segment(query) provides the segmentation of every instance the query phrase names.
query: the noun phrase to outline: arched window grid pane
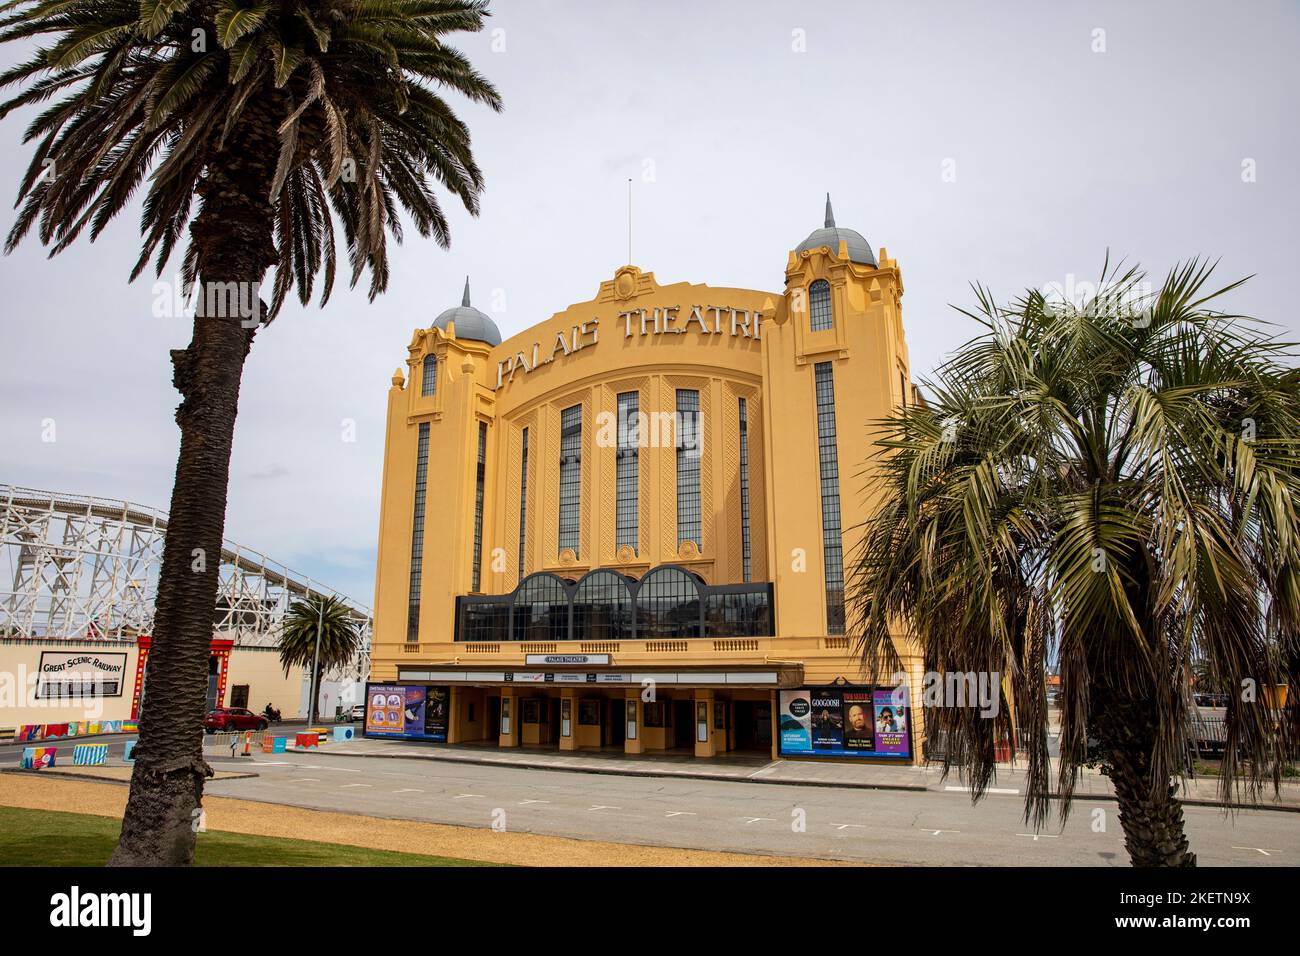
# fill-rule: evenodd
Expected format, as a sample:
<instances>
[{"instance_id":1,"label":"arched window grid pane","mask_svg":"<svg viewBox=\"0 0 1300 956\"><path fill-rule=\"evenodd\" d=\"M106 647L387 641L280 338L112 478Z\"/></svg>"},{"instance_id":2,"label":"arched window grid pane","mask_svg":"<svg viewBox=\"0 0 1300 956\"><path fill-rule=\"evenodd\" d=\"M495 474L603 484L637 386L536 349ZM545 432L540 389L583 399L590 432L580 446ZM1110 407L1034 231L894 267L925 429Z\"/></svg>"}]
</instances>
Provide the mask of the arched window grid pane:
<instances>
[{"instance_id":1,"label":"arched window grid pane","mask_svg":"<svg viewBox=\"0 0 1300 956\"><path fill-rule=\"evenodd\" d=\"M702 550L701 525L700 475L701 437L699 433L700 407L698 390L676 390L677 432L676 438L677 494L677 544L691 540Z\"/></svg>"},{"instance_id":2,"label":"arched window grid pane","mask_svg":"<svg viewBox=\"0 0 1300 956\"><path fill-rule=\"evenodd\" d=\"M480 589L481 580L482 538L487 431L486 422L479 422L476 471L476 487L475 508L471 590L477 593Z\"/></svg>"},{"instance_id":3,"label":"arched window grid pane","mask_svg":"<svg viewBox=\"0 0 1300 956\"><path fill-rule=\"evenodd\" d=\"M426 397L435 394L437 381L437 359L435 355L430 354L423 359L422 371L421 396Z\"/></svg>"},{"instance_id":4,"label":"arched window grid pane","mask_svg":"<svg viewBox=\"0 0 1300 956\"><path fill-rule=\"evenodd\" d=\"M526 426L522 432L521 470L519 505L518 549L518 559L517 580L522 581L524 577L525 569L527 506L529 435L529 430Z\"/></svg>"},{"instance_id":5,"label":"arched window grid pane","mask_svg":"<svg viewBox=\"0 0 1300 956\"><path fill-rule=\"evenodd\" d=\"M513 612L512 639L518 641L532 641L541 642L567 640L569 636L569 600L567 588L562 581L549 575L541 575L528 578L516 589Z\"/></svg>"},{"instance_id":6,"label":"arched window grid pane","mask_svg":"<svg viewBox=\"0 0 1300 956\"><path fill-rule=\"evenodd\" d=\"M748 436L747 419L747 403L745 398L739 398L739 446L741 533L742 555L742 580L747 583L751 580L751 541L750 518Z\"/></svg>"},{"instance_id":7,"label":"arched window grid pane","mask_svg":"<svg viewBox=\"0 0 1300 956\"><path fill-rule=\"evenodd\" d=\"M573 640L606 641L629 639L633 636L632 599L628 585L622 576L612 571L597 571L589 575L578 584L573 601Z\"/></svg>"},{"instance_id":8,"label":"arched window grid pane","mask_svg":"<svg viewBox=\"0 0 1300 956\"><path fill-rule=\"evenodd\" d=\"M637 636L649 639L676 638L693 638L701 636L700 605L700 590L694 579L679 568L666 567L650 572L641 581L637 595Z\"/></svg>"},{"instance_id":9,"label":"arched window grid pane","mask_svg":"<svg viewBox=\"0 0 1300 956\"><path fill-rule=\"evenodd\" d=\"M428 422L421 422L418 429L415 486L414 490L410 571L408 590L408 613L407 642L418 642L422 575L422 558L426 501L427 473L430 427Z\"/></svg>"},{"instance_id":10,"label":"arched window grid pane","mask_svg":"<svg viewBox=\"0 0 1300 956\"><path fill-rule=\"evenodd\" d=\"M561 414L561 439L559 473L559 510L558 547L560 551L571 549L575 556L579 556L580 528L582 406L577 405L563 410Z\"/></svg>"},{"instance_id":11,"label":"arched window grid pane","mask_svg":"<svg viewBox=\"0 0 1300 956\"><path fill-rule=\"evenodd\" d=\"M609 642L636 639L678 639L746 637L771 637L774 633L774 588L768 583L707 586L695 575L671 564L652 569L639 582L612 568L595 569L575 584L545 571L528 576L511 594L488 596L463 595L457 598L456 641L531 642L556 642L566 640Z\"/></svg>"},{"instance_id":12,"label":"arched window grid pane","mask_svg":"<svg viewBox=\"0 0 1300 956\"><path fill-rule=\"evenodd\" d=\"M616 548L627 545L635 551L638 546L638 521L639 439L638 427L639 405L639 392L631 392L618 395L618 434L616 454Z\"/></svg>"},{"instance_id":13,"label":"arched window grid pane","mask_svg":"<svg viewBox=\"0 0 1300 956\"><path fill-rule=\"evenodd\" d=\"M825 280L816 280L809 287L810 326L812 331L820 331L832 328L833 322L833 315L830 284Z\"/></svg>"},{"instance_id":14,"label":"arched window grid pane","mask_svg":"<svg viewBox=\"0 0 1300 956\"><path fill-rule=\"evenodd\" d=\"M827 621L827 634L844 634L844 589L840 502L833 372L831 363L817 363L814 368L818 434L820 488L821 492Z\"/></svg>"}]
</instances>

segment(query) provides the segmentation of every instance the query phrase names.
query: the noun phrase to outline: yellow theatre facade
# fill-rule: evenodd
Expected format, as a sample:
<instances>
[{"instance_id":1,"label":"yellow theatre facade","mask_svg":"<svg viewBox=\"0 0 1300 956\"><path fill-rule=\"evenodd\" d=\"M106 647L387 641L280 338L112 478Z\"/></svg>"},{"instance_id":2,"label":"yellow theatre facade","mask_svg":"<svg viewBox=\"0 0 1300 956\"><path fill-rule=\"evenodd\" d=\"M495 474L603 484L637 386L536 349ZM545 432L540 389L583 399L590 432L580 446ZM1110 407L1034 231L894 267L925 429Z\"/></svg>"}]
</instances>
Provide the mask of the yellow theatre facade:
<instances>
[{"instance_id":1,"label":"yellow theatre facade","mask_svg":"<svg viewBox=\"0 0 1300 956\"><path fill-rule=\"evenodd\" d=\"M693 753L701 758L746 751L787 757L919 761L921 660L904 649L902 670L880 686L867 685L844 627L844 564L873 499L861 473L870 451L870 423L914 398L901 316L902 278L897 264L855 232L835 225L828 198L824 225L788 253L782 292L667 283L629 264L601 283L597 294L502 342L492 319L471 305L468 281L461 303L415 333L389 390L367 735L489 746Z\"/></svg>"}]
</instances>

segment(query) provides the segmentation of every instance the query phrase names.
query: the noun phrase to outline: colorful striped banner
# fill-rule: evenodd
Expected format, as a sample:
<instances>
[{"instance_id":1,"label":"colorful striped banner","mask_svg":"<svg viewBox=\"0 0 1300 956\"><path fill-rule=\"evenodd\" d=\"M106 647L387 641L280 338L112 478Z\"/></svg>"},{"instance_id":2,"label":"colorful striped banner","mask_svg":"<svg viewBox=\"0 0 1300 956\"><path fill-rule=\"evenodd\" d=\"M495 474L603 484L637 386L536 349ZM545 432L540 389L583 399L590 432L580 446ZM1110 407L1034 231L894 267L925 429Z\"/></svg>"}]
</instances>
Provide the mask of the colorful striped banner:
<instances>
[{"instance_id":1,"label":"colorful striped banner","mask_svg":"<svg viewBox=\"0 0 1300 956\"><path fill-rule=\"evenodd\" d=\"M108 744L79 744L74 746L73 755L73 761L74 765L92 766L105 764L107 758Z\"/></svg>"}]
</instances>

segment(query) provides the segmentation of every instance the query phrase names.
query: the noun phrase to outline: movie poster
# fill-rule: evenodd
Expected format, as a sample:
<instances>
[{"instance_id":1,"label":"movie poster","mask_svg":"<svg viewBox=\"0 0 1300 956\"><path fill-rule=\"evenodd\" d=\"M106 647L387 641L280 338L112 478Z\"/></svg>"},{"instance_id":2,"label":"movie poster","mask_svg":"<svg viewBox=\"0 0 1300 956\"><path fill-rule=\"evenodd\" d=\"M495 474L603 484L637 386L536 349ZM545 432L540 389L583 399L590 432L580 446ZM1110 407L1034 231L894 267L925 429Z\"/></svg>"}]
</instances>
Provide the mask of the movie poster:
<instances>
[{"instance_id":1,"label":"movie poster","mask_svg":"<svg viewBox=\"0 0 1300 956\"><path fill-rule=\"evenodd\" d=\"M386 684L369 684L367 688L364 733L369 736L397 737L445 742L447 738L450 706L450 689L445 686Z\"/></svg>"},{"instance_id":2,"label":"movie poster","mask_svg":"<svg viewBox=\"0 0 1300 956\"><path fill-rule=\"evenodd\" d=\"M862 688L843 691L843 706L845 718L844 745L845 750L870 752L875 750L875 735L873 723L872 691Z\"/></svg>"},{"instance_id":3,"label":"movie poster","mask_svg":"<svg viewBox=\"0 0 1300 956\"><path fill-rule=\"evenodd\" d=\"M779 754L783 756L833 758L907 759L911 757L911 741L907 703L900 706L893 702L894 689L845 684L779 691Z\"/></svg>"},{"instance_id":4,"label":"movie poster","mask_svg":"<svg viewBox=\"0 0 1300 956\"><path fill-rule=\"evenodd\" d=\"M841 692L838 688L828 687L811 689L812 735L812 750L841 750L844 746L844 718Z\"/></svg>"},{"instance_id":5,"label":"movie poster","mask_svg":"<svg viewBox=\"0 0 1300 956\"><path fill-rule=\"evenodd\" d=\"M779 691L779 731L781 752L793 754L812 753L812 739L810 693L806 690Z\"/></svg>"},{"instance_id":6,"label":"movie poster","mask_svg":"<svg viewBox=\"0 0 1300 956\"><path fill-rule=\"evenodd\" d=\"M403 731L406 736L423 736L425 725L425 709L427 694L426 688L422 686L404 686L404 724Z\"/></svg>"},{"instance_id":7,"label":"movie poster","mask_svg":"<svg viewBox=\"0 0 1300 956\"><path fill-rule=\"evenodd\" d=\"M874 690L873 696L876 745L876 751L883 754L896 755L905 755L909 753L909 738L907 707L895 705L892 698L893 692L889 690Z\"/></svg>"},{"instance_id":8,"label":"movie poster","mask_svg":"<svg viewBox=\"0 0 1300 956\"><path fill-rule=\"evenodd\" d=\"M450 688L443 686L431 686L426 688L425 721L424 734L426 738L441 742L446 742L449 724L450 698Z\"/></svg>"},{"instance_id":9,"label":"movie poster","mask_svg":"<svg viewBox=\"0 0 1300 956\"><path fill-rule=\"evenodd\" d=\"M367 708L365 732L390 735L401 735L405 727L404 709L405 697L405 688L399 685L384 685L376 684L367 686Z\"/></svg>"}]
</instances>

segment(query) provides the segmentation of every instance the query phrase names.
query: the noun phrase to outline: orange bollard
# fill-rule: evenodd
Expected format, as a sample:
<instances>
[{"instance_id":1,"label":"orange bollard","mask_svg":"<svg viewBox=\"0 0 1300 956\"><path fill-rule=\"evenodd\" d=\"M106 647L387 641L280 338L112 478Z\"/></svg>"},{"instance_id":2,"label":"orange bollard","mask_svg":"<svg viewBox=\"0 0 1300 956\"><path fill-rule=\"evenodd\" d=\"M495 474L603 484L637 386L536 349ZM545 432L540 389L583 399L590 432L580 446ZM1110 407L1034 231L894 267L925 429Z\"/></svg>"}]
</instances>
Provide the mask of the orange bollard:
<instances>
[{"instance_id":1,"label":"orange bollard","mask_svg":"<svg viewBox=\"0 0 1300 956\"><path fill-rule=\"evenodd\" d=\"M246 731L244 737L243 756L251 756L251 732Z\"/></svg>"}]
</instances>

